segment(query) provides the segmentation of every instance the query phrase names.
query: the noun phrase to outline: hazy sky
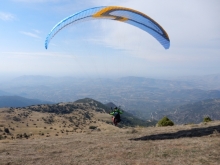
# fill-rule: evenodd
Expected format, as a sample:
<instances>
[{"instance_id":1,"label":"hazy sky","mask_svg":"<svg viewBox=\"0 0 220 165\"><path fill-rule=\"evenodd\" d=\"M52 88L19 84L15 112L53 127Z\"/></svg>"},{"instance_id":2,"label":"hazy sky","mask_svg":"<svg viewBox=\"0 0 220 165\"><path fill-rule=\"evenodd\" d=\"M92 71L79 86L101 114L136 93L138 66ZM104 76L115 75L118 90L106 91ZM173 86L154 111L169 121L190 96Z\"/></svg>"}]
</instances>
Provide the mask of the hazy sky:
<instances>
[{"instance_id":1,"label":"hazy sky","mask_svg":"<svg viewBox=\"0 0 220 165\"><path fill-rule=\"evenodd\" d=\"M166 76L204 75L220 73L220 0L186 0L182 1L168 0L164 1L160 0L82 0L75 1L71 0L3 0L0 6L0 74L2 77L8 75L37 75L60 76L72 76L76 75L89 76L105 76L110 77L113 75L125 76L129 75L134 76ZM149 34L131 25L115 21L108 20L88 21L65 28L54 37L49 46L48 51L44 47L45 38L54 25L66 17L82 10L98 6L109 6L107 5L122 6L138 10L148 15L161 25L168 33L171 42L170 49L166 50Z\"/></svg>"}]
</instances>

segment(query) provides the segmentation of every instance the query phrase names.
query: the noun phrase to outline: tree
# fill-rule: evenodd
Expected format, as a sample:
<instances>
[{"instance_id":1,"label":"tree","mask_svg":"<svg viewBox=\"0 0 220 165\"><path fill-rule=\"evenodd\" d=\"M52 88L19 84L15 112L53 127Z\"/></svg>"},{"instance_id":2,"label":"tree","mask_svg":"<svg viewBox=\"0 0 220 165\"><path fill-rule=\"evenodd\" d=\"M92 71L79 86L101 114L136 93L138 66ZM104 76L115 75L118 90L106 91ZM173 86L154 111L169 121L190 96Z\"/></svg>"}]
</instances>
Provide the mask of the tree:
<instances>
[{"instance_id":1,"label":"tree","mask_svg":"<svg viewBox=\"0 0 220 165\"><path fill-rule=\"evenodd\" d=\"M208 122L212 121L210 117L206 116L205 118L204 116L203 122Z\"/></svg>"},{"instance_id":2,"label":"tree","mask_svg":"<svg viewBox=\"0 0 220 165\"><path fill-rule=\"evenodd\" d=\"M174 125L173 121L172 121L168 118L166 116L164 117L160 120L158 121L157 126L161 127L162 126L173 126Z\"/></svg>"}]
</instances>

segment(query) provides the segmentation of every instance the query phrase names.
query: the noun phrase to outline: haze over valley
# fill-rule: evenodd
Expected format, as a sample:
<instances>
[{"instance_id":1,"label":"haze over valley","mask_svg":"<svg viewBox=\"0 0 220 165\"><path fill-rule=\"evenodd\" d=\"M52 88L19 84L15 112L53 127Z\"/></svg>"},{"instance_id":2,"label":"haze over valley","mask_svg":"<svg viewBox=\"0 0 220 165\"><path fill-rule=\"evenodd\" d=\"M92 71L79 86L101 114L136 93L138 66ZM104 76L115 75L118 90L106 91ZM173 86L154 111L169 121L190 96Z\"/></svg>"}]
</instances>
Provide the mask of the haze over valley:
<instances>
[{"instance_id":1,"label":"haze over valley","mask_svg":"<svg viewBox=\"0 0 220 165\"><path fill-rule=\"evenodd\" d=\"M63 77L37 76L21 76L8 81L0 82L0 96L19 96L30 99L36 99L50 103L73 102L79 99L90 98L102 102L103 104L112 102L126 111L144 120L154 119L158 119L157 115L154 115L158 112L163 112L162 115L167 115L177 109L181 109L180 106L188 105L197 102L210 99L220 99L220 74L212 75L193 77L187 77L180 79L161 79L137 77L108 78L85 78ZM199 114L199 106L197 111ZM169 113L163 113L168 111Z\"/></svg>"}]
</instances>

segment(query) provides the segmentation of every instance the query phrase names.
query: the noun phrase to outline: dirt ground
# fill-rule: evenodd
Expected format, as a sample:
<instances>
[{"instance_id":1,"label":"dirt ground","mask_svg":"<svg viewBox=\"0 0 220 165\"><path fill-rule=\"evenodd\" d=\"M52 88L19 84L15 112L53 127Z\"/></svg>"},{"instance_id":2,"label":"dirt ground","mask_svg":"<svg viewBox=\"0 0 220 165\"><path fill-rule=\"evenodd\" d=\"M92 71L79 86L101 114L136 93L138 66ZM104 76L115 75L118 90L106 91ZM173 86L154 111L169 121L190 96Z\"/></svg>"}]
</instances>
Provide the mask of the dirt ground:
<instances>
[{"instance_id":1,"label":"dirt ground","mask_svg":"<svg viewBox=\"0 0 220 165\"><path fill-rule=\"evenodd\" d=\"M72 132L64 136L52 136L48 137L44 136L34 136L28 139L16 139L12 140L8 139L0 140L0 165L41 165L45 164L50 165L66 165L71 164L75 165L79 164L92 165L90 164L110 165L114 164L121 165L204 165L220 165L220 121L217 121L206 124L173 126L174 127L150 127L144 128L140 127L132 128L119 128L111 126L106 127L102 127L98 130L91 130L91 132L78 133Z\"/></svg>"}]
</instances>

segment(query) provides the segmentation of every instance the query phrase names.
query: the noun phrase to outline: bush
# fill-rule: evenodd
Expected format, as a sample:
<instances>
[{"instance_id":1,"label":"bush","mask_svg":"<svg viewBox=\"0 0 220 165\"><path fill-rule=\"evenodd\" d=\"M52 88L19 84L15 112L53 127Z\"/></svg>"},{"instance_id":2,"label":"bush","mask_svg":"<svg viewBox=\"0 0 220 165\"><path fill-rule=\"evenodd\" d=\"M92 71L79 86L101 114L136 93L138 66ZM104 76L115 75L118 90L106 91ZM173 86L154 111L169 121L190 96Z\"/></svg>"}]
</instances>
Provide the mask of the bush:
<instances>
[{"instance_id":1,"label":"bush","mask_svg":"<svg viewBox=\"0 0 220 165\"><path fill-rule=\"evenodd\" d=\"M19 117L15 116L13 118L14 121L21 121L21 119Z\"/></svg>"},{"instance_id":2,"label":"bush","mask_svg":"<svg viewBox=\"0 0 220 165\"><path fill-rule=\"evenodd\" d=\"M5 133L8 133L9 135L10 132L8 128L4 128Z\"/></svg>"},{"instance_id":3,"label":"bush","mask_svg":"<svg viewBox=\"0 0 220 165\"><path fill-rule=\"evenodd\" d=\"M212 121L210 117L206 116L208 117L204 117L203 122L208 122Z\"/></svg>"},{"instance_id":4,"label":"bush","mask_svg":"<svg viewBox=\"0 0 220 165\"><path fill-rule=\"evenodd\" d=\"M25 137L27 139L30 137L25 133L24 132L23 137Z\"/></svg>"},{"instance_id":5,"label":"bush","mask_svg":"<svg viewBox=\"0 0 220 165\"><path fill-rule=\"evenodd\" d=\"M44 133L40 132L39 131L39 135L44 136Z\"/></svg>"},{"instance_id":6,"label":"bush","mask_svg":"<svg viewBox=\"0 0 220 165\"><path fill-rule=\"evenodd\" d=\"M98 127L96 126L89 126L89 129L96 129Z\"/></svg>"},{"instance_id":7,"label":"bush","mask_svg":"<svg viewBox=\"0 0 220 165\"><path fill-rule=\"evenodd\" d=\"M165 117L162 118L162 119L158 121L157 126L161 127L162 126L173 126L174 124L170 119L165 116Z\"/></svg>"},{"instance_id":8,"label":"bush","mask_svg":"<svg viewBox=\"0 0 220 165\"><path fill-rule=\"evenodd\" d=\"M16 138L22 138L24 136L21 134L17 134Z\"/></svg>"}]
</instances>

